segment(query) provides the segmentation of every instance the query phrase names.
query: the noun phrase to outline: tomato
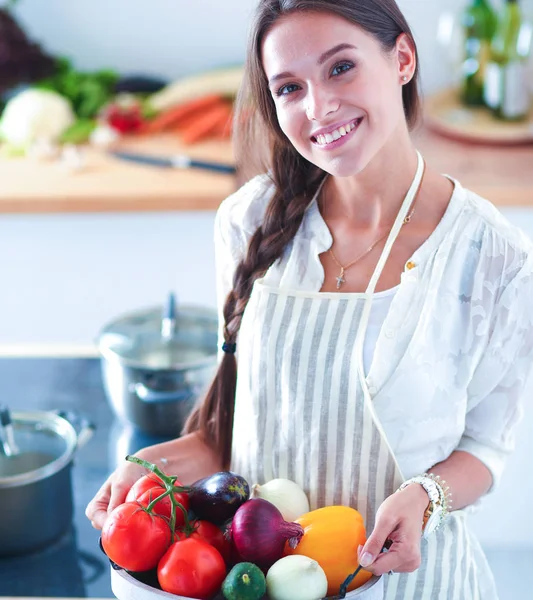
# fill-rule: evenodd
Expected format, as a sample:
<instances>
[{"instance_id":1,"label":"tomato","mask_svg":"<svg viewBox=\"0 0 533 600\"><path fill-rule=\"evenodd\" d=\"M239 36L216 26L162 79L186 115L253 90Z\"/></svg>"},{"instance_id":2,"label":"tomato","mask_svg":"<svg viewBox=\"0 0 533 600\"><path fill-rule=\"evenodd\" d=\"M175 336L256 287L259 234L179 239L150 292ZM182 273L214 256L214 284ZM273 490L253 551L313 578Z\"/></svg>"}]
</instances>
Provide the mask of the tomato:
<instances>
[{"instance_id":1,"label":"tomato","mask_svg":"<svg viewBox=\"0 0 533 600\"><path fill-rule=\"evenodd\" d=\"M132 571L145 571L155 568L171 543L171 532L167 521L161 516L148 514L139 504L130 502L120 505L111 512L106 521L102 530L101 539L103 548L109 558L122 568Z\"/></svg>"},{"instance_id":2,"label":"tomato","mask_svg":"<svg viewBox=\"0 0 533 600\"><path fill-rule=\"evenodd\" d=\"M225 537L221 529L212 523L207 521L195 521L190 524L195 528L195 530L190 537L197 539L201 539L213 546L220 552L226 563L229 563L231 552L231 544ZM179 539L186 539L184 532L176 532Z\"/></svg>"},{"instance_id":3,"label":"tomato","mask_svg":"<svg viewBox=\"0 0 533 600\"><path fill-rule=\"evenodd\" d=\"M126 497L126 502L131 502L136 500L144 506L148 506L152 501L164 493L166 489L161 479L154 474L151 473L140 478L130 489ZM170 498L167 496L155 504L152 511L162 516L167 517L170 521L171 515L171 508L172 506ZM188 494L184 493L175 493L174 496L178 502L180 502L187 512L189 506L189 501ZM184 523L184 516L182 511L176 506L176 527L181 527ZM183 484L176 480L175 485L180 486Z\"/></svg>"},{"instance_id":4,"label":"tomato","mask_svg":"<svg viewBox=\"0 0 533 600\"><path fill-rule=\"evenodd\" d=\"M159 584L164 591L178 595L203 600L209 600L214 597L219 590L226 576L226 567L223 557L216 548L200 538L189 537L183 540L179 540L172 544L159 562L157 570Z\"/></svg>"}]
</instances>

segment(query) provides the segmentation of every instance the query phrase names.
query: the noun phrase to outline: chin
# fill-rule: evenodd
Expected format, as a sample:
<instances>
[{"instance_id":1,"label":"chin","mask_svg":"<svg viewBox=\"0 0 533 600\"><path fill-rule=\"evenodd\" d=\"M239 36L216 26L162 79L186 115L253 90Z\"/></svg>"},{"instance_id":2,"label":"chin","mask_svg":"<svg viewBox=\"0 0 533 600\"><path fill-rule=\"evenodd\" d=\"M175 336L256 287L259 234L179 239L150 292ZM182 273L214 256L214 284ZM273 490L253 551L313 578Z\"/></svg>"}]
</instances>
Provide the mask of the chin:
<instances>
[{"instance_id":1,"label":"chin","mask_svg":"<svg viewBox=\"0 0 533 600\"><path fill-rule=\"evenodd\" d=\"M316 156L309 158L315 165L331 175L337 177L351 177L356 176L366 169L372 158L368 152L357 149L353 151L328 158L322 157L318 160Z\"/></svg>"}]
</instances>

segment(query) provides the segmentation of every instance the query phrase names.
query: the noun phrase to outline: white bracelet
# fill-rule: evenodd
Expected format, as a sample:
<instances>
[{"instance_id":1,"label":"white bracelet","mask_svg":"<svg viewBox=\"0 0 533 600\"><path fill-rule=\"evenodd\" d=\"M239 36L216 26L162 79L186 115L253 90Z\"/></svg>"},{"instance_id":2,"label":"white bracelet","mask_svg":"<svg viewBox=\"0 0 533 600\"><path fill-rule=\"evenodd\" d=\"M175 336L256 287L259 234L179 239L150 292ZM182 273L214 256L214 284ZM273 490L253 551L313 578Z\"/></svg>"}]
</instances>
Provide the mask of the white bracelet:
<instances>
[{"instance_id":1,"label":"white bracelet","mask_svg":"<svg viewBox=\"0 0 533 600\"><path fill-rule=\"evenodd\" d=\"M425 512L422 529L422 535L427 538L434 531L439 529L451 510L451 494L447 485L439 476L431 473L424 473L423 475L417 476L403 482L397 490L399 492L403 490L408 486L414 483L420 484L424 489L429 497L430 504ZM425 526L429 524L429 528Z\"/></svg>"},{"instance_id":2,"label":"white bracelet","mask_svg":"<svg viewBox=\"0 0 533 600\"><path fill-rule=\"evenodd\" d=\"M452 494L448 485L445 480L441 479L439 475L435 475L432 473L424 473L423 476L433 480L436 484L439 491L440 500L443 510L443 519L447 517L452 510Z\"/></svg>"}]
</instances>

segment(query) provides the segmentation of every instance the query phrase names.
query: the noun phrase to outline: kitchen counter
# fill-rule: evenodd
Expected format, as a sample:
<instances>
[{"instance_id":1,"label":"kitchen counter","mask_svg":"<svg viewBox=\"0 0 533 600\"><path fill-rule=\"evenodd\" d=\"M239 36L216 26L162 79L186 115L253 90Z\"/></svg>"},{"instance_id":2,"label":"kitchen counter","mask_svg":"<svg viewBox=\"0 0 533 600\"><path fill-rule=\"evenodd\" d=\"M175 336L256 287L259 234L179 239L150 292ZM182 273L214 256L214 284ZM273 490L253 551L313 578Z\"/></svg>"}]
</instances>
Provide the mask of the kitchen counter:
<instances>
[{"instance_id":1,"label":"kitchen counter","mask_svg":"<svg viewBox=\"0 0 533 600\"><path fill-rule=\"evenodd\" d=\"M237 188L236 176L197 169L169 169L131 163L109 156L102 150L86 147L81 149L85 167L78 171L69 171L58 161L50 161L27 158L0 158L0 213L53 213L157 211L180 210L213 210ZM226 141L207 141L185 148L174 134L147 137L143 136L132 137L120 143L117 149L166 156L185 153L194 158L233 164L231 145Z\"/></svg>"},{"instance_id":2,"label":"kitchen counter","mask_svg":"<svg viewBox=\"0 0 533 600\"><path fill-rule=\"evenodd\" d=\"M85 153L87 169L77 172L68 172L58 164L27 159L0 159L0 213L47 213L161 211L181 211L216 210L222 200L237 188L237 178L231 175L217 174L200 170L172 170L123 162L105 155L102 151L87 149ZM533 161L533 145L503 148L469 144L450 140L422 128L414 136L419 149L433 167L460 180L464 185L500 206L528 206L533 204L533 177L530 172ZM230 143L223 141L207 141L184 149L176 136L167 134L153 137L133 137L121 143L121 149L164 155L186 152L194 157L229 162L234 162Z\"/></svg>"},{"instance_id":3,"label":"kitchen counter","mask_svg":"<svg viewBox=\"0 0 533 600\"><path fill-rule=\"evenodd\" d=\"M74 507L74 515L71 529L57 541L45 549L22 557L0 557L0 597L112 598L109 562L100 550L98 544L100 532L92 528L84 513L86 506L109 474L128 453L133 453L146 446L163 440L138 433L115 420L103 391L99 360L94 358L26 358L0 358L0 380L2 384L2 399L14 410L54 410L75 411L91 420L96 426L95 436L76 455L72 472Z\"/></svg>"}]
</instances>

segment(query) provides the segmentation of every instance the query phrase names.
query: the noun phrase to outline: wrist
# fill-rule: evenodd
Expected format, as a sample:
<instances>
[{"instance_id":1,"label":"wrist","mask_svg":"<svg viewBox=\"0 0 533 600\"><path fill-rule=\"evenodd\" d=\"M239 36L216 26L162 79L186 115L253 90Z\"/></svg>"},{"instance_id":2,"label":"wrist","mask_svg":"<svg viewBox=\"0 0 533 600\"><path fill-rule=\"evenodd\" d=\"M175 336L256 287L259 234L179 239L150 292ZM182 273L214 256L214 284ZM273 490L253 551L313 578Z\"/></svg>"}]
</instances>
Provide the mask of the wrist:
<instances>
[{"instance_id":1,"label":"wrist","mask_svg":"<svg viewBox=\"0 0 533 600\"><path fill-rule=\"evenodd\" d=\"M441 478L430 473L425 473L422 475L416 476L402 483L397 492L403 492L410 488L415 488L419 493L421 488L426 495L426 507L423 513L422 524L422 535L427 539L434 531L438 530L446 518L451 507L451 496L448 487Z\"/></svg>"},{"instance_id":2,"label":"wrist","mask_svg":"<svg viewBox=\"0 0 533 600\"><path fill-rule=\"evenodd\" d=\"M413 483L412 485L407 485L404 489L400 490L401 494L409 498L409 502L414 505L418 508L422 517L428 507L430 502L428 494L421 484L417 483Z\"/></svg>"}]
</instances>

